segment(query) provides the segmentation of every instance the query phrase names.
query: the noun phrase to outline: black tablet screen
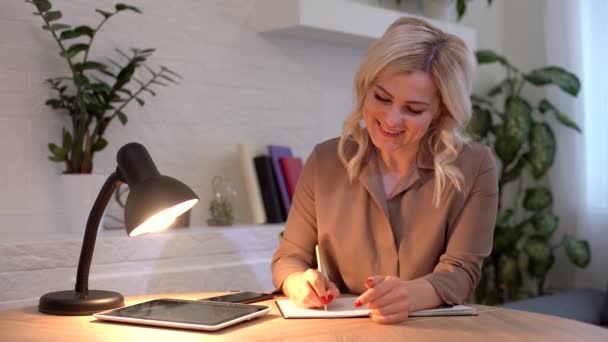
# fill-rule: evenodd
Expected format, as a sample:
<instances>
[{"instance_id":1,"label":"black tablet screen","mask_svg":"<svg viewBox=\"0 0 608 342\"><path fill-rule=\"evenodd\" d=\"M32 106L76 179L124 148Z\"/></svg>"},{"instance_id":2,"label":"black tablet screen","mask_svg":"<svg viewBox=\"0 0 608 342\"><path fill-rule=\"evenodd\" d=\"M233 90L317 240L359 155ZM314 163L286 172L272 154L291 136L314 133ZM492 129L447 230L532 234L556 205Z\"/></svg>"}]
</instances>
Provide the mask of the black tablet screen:
<instances>
[{"instance_id":1,"label":"black tablet screen","mask_svg":"<svg viewBox=\"0 0 608 342\"><path fill-rule=\"evenodd\" d=\"M267 307L239 304L190 301L185 301L173 299L159 299L121 308L110 313L108 315L120 317L127 317L163 321L207 325L215 325L266 309Z\"/></svg>"}]
</instances>

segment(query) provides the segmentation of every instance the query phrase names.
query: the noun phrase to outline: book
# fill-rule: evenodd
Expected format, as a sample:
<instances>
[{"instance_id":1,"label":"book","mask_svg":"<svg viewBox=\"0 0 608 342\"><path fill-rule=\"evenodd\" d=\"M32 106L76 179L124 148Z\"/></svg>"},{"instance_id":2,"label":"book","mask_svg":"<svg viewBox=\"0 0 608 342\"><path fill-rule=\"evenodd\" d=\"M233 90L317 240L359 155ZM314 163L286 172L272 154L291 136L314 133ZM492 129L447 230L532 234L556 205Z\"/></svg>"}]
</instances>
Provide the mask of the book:
<instances>
[{"instance_id":1,"label":"book","mask_svg":"<svg viewBox=\"0 0 608 342\"><path fill-rule=\"evenodd\" d=\"M284 222L281 206L281 202L279 192L276 185L272 162L269 156L262 155L254 158L254 163L260 187L266 215L266 223L279 223Z\"/></svg>"},{"instance_id":2,"label":"book","mask_svg":"<svg viewBox=\"0 0 608 342\"><path fill-rule=\"evenodd\" d=\"M240 143L238 146L242 176L243 176L249 204L252 216L252 220L254 224L262 224L267 222L261 190L254 166L252 154L249 146Z\"/></svg>"},{"instance_id":3,"label":"book","mask_svg":"<svg viewBox=\"0 0 608 342\"><path fill-rule=\"evenodd\" d=\"M302 159L297 157L281 157L280 161L281 166L290 198L291 200L295 191L295 188L303 167Z\"/></svg>"},{"instance_id":4,"label":"book","mask_svg":"<svg viewBox=\"0 0 608 342\"><path fill-rule=\"evenodd\" d=\"M269 145L268 148L269 155L272 161L273 170L275 175L275 179L280 196L280 198L282 205L283 215L283 219L286 220L291 204L291 202L285 181L284 175L281 168L279 159L282 157L291 157L292 153L290 148L286 146L274 145Z\"/></svg>"},{"instance_id":5,"label":"book","mask_svg":"<svg viewBox=\"0 0 608 342\"><path fill-rule=\"evenodd\" d=\"M276 305L284 319L310 318L342 318L369 317L369 310L366 306L356 307L353 305L357 297L351 296L338 297L327 306L327 312L322 308L305 309L299 307L289 299L275 301ZM463 305L450 306L433 309L422 310L410 313L408 317L450 316L468 316L477 315L477 311L475 308Z\"/></svg>"}]
</instances>

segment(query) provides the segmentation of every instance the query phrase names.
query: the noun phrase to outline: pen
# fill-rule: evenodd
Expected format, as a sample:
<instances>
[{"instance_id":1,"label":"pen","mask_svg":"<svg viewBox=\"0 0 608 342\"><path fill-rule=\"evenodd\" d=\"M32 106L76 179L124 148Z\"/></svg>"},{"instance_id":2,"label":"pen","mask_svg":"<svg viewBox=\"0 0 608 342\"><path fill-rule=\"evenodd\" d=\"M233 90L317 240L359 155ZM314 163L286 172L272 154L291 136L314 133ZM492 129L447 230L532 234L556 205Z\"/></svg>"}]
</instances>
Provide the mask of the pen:
<instances>
[{"instance_id":1,"label":"pen","mask_svg":"<svg viewBox=\"0 0 608 342\"><path fill-rule=\"evenodd\" d=\"M317 266L318 264L318 269L317 269L325 278L329 280L328 275L327 273L321 257L319 245L317 244L315 247ZM327 304L324 303L323 306L325 311L327 311Z\"/></svg>"}]
</instances>

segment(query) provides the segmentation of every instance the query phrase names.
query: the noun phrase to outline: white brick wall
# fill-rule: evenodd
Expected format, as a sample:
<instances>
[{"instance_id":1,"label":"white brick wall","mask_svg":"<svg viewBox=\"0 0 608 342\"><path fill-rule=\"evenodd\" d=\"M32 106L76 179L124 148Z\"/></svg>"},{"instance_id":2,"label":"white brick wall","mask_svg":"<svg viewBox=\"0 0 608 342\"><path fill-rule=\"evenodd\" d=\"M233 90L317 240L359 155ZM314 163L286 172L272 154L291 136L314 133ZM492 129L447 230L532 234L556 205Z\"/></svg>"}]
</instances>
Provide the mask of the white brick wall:
<instances>
[{"instance_id":1,"label":"white brick wall","mask_svg":"<svg viewBox=\"0 0 608 342\"><path fill-rule=\"evenodd\" d=\"M263 146L272 143L290 145L297 155L305 158L316 143L339 134L342 122L352 104L351 81L364 50L320 42L261 36L247 26L247 16L253 4L251 0L135 0L127 3L141 7L143 15L124 13L111 19L96 38L92 58L116 57L114 47L157 48L150 65L166 65L186 77L179 86L159 89L157 97L147 97L145 107L130 104L126 111L130 122L123 128L117 120L108 129L109 146L95 157L95 172L108 174L115 169L115 154L119 147L130 141L139 141L147 147L161 172L180 179L192 187L203 201L193 209L192 225L201 225L206 220L211 178L220 173L230 178L242 195L245 191L238 166L237 143L245 143ZM66 75L66 68L49 33L41 29L40 18L33 16L31 5L21 1L4 1L0 18L0 154L4 160L0 172L0 241L5 233L31 234L62 231L64 219L58 184L62 166L47 160L47 143L59 141L61 127L66 118L43 105L50 92L43 82L47 77ZM106 0L91 2L72 0L54 0L52 4L63 12L65 23L94 25L100 17L93 9L111 9L115 2ZM245 196L240 196L236 204L237 222L249 222L250 215Z\"/></svg>"}]
</instances>

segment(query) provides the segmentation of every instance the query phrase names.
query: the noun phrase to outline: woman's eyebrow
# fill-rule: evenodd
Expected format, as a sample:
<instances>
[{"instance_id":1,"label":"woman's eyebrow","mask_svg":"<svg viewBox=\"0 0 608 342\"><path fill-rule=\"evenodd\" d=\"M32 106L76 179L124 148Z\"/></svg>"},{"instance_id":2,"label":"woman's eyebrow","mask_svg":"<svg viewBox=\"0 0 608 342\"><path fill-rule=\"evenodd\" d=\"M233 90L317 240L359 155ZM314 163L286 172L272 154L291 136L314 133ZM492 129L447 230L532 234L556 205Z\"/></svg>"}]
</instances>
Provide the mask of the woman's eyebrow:
<instances>
[{"instance_id":1,"label":"woman's eyebrow","mask_svg":"<svg viewBox=\"0 0 608 342\"><path fill-rule=\"evenodd\" d=\"M392 94L388 92L388 91L381 86L377 84L374 86L379 89L383 92L388 96L392 98L393 96Z\"/></svg>"},{"instance_id":2,"label":"woman's eyebrow","mask_svg":"<svg viewBox=\"0 0 608 342\"><path fill-rule=\"evenodd\" d=\"M418 104L423 105L430 106L430 103L424 101L414 100L409 100L405 102L408 104ZM393 97L394 96L381 86L377 84L374 86L379 89L388 96L392 99Z\"/></svg>"}]
</instances>

